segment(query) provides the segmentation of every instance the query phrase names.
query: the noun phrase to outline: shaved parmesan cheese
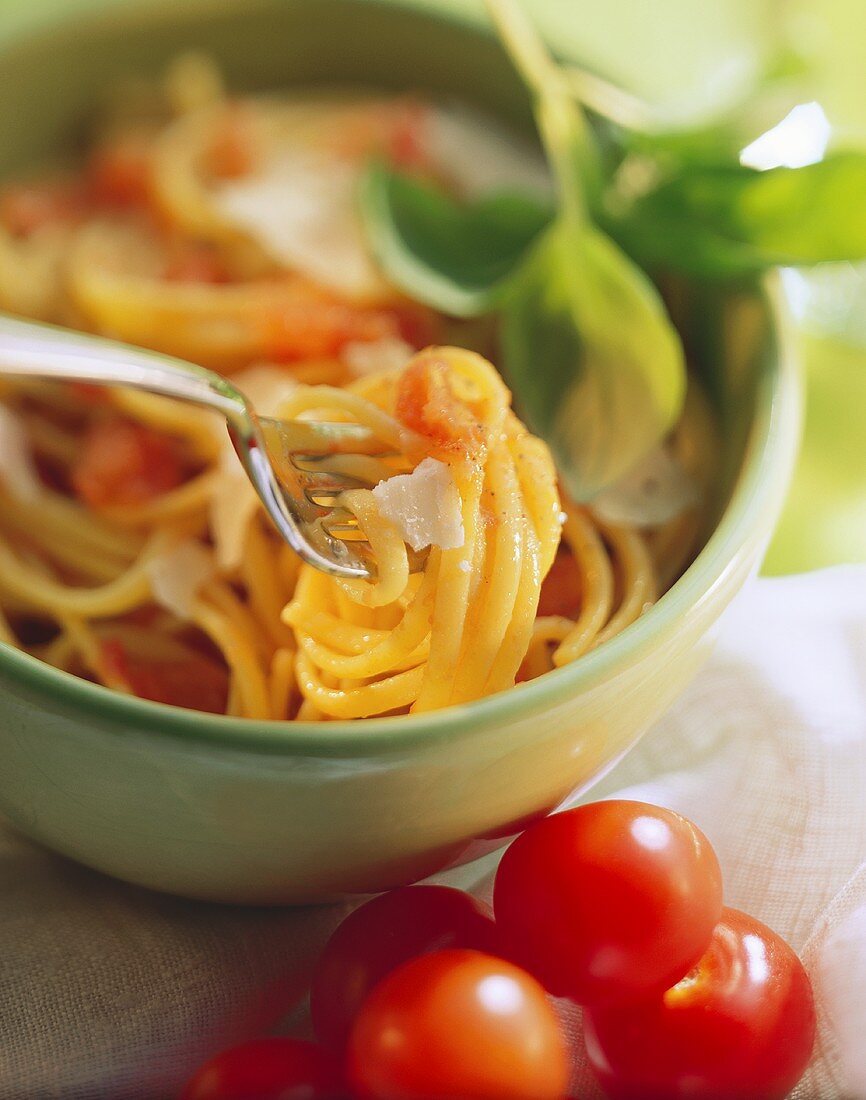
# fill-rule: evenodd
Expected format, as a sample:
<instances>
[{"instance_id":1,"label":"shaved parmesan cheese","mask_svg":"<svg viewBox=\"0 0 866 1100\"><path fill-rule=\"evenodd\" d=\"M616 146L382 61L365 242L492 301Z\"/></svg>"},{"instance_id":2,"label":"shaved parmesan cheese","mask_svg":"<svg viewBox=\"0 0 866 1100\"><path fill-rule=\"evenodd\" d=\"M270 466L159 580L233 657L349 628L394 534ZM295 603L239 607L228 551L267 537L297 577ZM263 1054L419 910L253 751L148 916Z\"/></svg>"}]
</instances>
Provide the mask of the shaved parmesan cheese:
<instances>
[{"instance_id":1,"label":"shaved parmesan cheese","mask_svg":"<svg viewBox=\"0 0 866 1100\"><path fill-rule=\"evenodd\" d=\"M591 503L593 511L602 519L612 523L652 527L665 523L697 504L700 498L698 487L682 466L665 447L661 446L653 451L622 479L596 496Z\"/></svg>"},{"instance_id":2,"label":"shaved parmesan cheese","mask_svg":"<svg viewBox=\"0 0 866 1100\"><path fill-rule=\"evenodd\" d=\"M11 495L20 500L32 500L40 493L41 485L24 428L11 410L0 404L0 478Z\"/></svg>"},{"instance_id":3,"label":"shaved parmesan cheese","mask_svg":"<svg viewBox=\"0 0 866 1100\"><path fill-rule=\"evenodd\" d=\"M380 297L387 289L369 256L356 206L357 167L328 151L300 147L281 151L280 157L258 174L223 186L216 194L216 203L223 216L248 233L275 260L288 268L302 272L323 285L353 298L364 299Z\"/></svg>"},{"instance_id":4,"label":"shaved parmesan cheese","mask_svg":"<svg viewBox=\"0 0 866 1100\"><path fill-rule=\"evenodd\" d=\"M241 564L249 526L260 507L259 498L240 462L224 426L220 425L219 476L217 486L210 500L209 520L215 548L216 560L221 569L230 571ZM260 364L234 375L233 381L261 416L280 417L283 405L298 385L284 369L266 364Z\"/></svg>"},{"instance_id":5,"label":"shaved parmesan cheese","mask_svg":"<svg viewBox=\"0 0 866 1100\"><path fill-rule=\"evenodd\" d=\"M233 452L223 456L225 461L221 463L219 488L211 498L209 520L214 543L217 562L221 569L230 571L241 565L248 530L255 517L260 506L259 497Z\"/></svg>"},{"instance_id":6,"label":"shaved parmesan cheese","mask_svg":"<svg viewBox=\"0 0 866 1100\"><path fill-rule=\"evenodd\" d=\"M151 590L155 601L181 619L189 619L195 598L200 589L214 574L214 564L211 556L202 544L187 539L153 558L147 565L147 572L151 582Z\"/></svg>"},{"instance_id":7,"label":"shaved parmesan cheese","mask_svg":"<svg viewBox=\"0 0 866 1100\"><path fill-rule=\"evenodd\" d=\"M410 344L398 337L388 336L374 341L360 342L351 342L345 345L342 352L342 358L353 374L358 377L381 371L397 370L403 368L414 355L414 350Z\"/></svg>"},{"instance_id":8,"label":"shaved parmesan cheese","mask_svg":"<svg viewBox=\"0 0 866 1100\"><path fill-rule=\"evenodd\" d=\"M279 418L282 406L294 392L298 384L286 369L266 363L260 363L232 375L232 382L249 400L258 415Z\"/></svg>"},{"instance_id":9,"label":"shaved parmesan cheese","mask_svg":"<svg viewBox=\"0 0 866 1100\"><path fill-rule=\"evenodd\" d=\"M395 524L406 542L416 551L429 546L437 546L446 550L462 547L465 540L460 496L448 465L432 458L425 458L411 474L394 476L379 483L372 491L381 515Z\"/></svg>"},{"instance_id":10,"label":"shaved parmesan cheese","mask_svg":"<svg viewBox=\"0 0 866 1100\"><path fill-rule=\"evenodd\" d=\"M494 191L511 189L530 192L545 197L553 197L552 181L545 161L539 150L520 140L508 129L484 114L461 107L443 107L432 111L425 130L425 151L430 159L456 186L465 197L472 198Z\"/></svg>"}]
</instances>

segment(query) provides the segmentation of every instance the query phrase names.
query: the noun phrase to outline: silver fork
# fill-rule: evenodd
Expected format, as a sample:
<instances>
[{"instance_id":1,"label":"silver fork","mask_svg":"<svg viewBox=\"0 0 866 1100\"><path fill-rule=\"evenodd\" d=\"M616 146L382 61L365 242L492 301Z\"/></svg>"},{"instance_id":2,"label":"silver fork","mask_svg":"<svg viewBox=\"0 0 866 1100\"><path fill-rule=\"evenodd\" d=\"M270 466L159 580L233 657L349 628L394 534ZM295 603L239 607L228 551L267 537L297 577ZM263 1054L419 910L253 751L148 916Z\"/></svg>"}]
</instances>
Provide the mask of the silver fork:
<instances>
[{"instance_id":1,"label":"silver fork","mask_svg":"<svg viewBox=\"0 0 866 1100\"><path fill-rule=\"evenodd\" d=\"M305 562L328 574L349 578L374 578L377 569L368 544L360 536L348 514L336 507L341 491L370 486L388 473L384 445L367 429L358 425L301 420L284 421L258 416L246 396L222 376L174 357L59 328L0 315L0 376L130 387L185 401L220 413L226 420L234 447L266 510L281 535Z\"/></svg>"}]
</instances>

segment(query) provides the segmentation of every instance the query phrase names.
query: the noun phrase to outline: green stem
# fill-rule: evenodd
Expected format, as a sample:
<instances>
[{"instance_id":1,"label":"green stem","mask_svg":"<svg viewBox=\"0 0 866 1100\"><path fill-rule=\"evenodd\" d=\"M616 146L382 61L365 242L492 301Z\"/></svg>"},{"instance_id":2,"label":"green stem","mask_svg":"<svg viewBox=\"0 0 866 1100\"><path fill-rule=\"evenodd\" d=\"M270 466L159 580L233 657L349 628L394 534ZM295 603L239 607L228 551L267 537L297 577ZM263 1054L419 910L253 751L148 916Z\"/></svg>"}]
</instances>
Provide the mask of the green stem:
<instances>
[{"instance_id":1,"label":"green stem","mask_svg":"<svg viewBox=\"0 0 866 1100\"><path fill-rule=\"evenodd\" d=\"M488 11L506 50L532 94L537 124L559 190L562 213L574 229L580 230L590 222L587 198L595 199L600 190L600 167L593 137L583 112L575 101L567 78L552 56L539 33L516 0L486 0Z\"/></svg>"}]
</instances>

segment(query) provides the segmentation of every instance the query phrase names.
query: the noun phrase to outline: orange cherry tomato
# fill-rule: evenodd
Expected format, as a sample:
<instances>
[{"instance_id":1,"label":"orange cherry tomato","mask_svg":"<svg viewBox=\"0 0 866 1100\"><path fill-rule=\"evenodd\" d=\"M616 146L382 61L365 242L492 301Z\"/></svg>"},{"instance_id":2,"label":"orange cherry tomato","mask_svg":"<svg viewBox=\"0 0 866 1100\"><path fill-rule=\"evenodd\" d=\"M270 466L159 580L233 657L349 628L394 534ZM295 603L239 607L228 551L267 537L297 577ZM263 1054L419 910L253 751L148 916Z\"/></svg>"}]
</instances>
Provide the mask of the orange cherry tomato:
<instances>
[{"instance_id":1,"label":"orange cherry tomato","mask_svg":"<svg viewBox=\"0 0 866 1100\"><path fill-rule=\"evenodd\" d=\"M450 1100L562 1100L570 1074L567 1048L556 1014L538 982L512 964L475 951L450 949L419 957L392 972L376 987L363 1006L351 1034L348 1051L347 1074L355 1095L368 1100Z\"/></svg>"},{"instance_id":2,"label":"orange cherry tomato","mask_svg":"<svg viewBox=\"0 0 866 1100\"><path fill-rule=\"evenodd\" d=\"M398 966L420 955L448 947L469 948L496 953L496 937L492 914L488 906L460 890L443 886L422 885L406 887L380 895L358 908L344 920L330 939L318 961L311 988L311 1013L316 1035L327 1047L342 1051L361 1004L376 984Z\"/></svg>"},{"instance_id":3,"label":"orange cherry tomato","mask_svg":"<svg viewBox=\"0 0 866 1100\"><path fill-rule=\"evenodd\" d=\"M781 1100L793 1089L808 1065L815 1038L815 1011L809 979L799 959L785 941L753 917L726 908L702 959L684 979L660 996L632 1004L602 1006L584 1011L585 1040L589 1059L607 1095L620 1100Z\"/></svg>"},{"instance_id":4,"label":"orange cherry tomato","mask_svg":"<svg viewBox=\"0 0 866 1100\"><path fill-rule=\"evenodd\" d=\"M533 825L507 849L496 874L493 905L499 932L510 955L555 993L582 1003L631 999L663 991L682 978L704 953L722 909L722 882L717 857L705 836L691 822L671 811L640 802L620 800L596 802L552 816Z\"/></svg>"}]
</instances>

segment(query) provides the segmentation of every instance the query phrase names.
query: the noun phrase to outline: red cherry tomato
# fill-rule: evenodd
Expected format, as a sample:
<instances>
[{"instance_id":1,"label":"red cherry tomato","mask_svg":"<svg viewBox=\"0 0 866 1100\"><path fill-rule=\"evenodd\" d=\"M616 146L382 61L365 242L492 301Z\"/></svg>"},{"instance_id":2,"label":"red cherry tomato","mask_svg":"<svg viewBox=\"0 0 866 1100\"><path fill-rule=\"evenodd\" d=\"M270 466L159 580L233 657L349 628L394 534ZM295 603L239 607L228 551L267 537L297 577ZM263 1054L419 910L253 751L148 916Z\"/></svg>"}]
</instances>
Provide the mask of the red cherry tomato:
<instances>
[{"instance_id":1,"label":"red cherry tomato","mask_svg":"<svg viewBox=\"0 0 866 1100\"><path fill-rule=\"evenodd\" d=\"M607 1094L620 1100L781 1100L795 1086L808 1064L815 1037L815 1014L811 986L802 964L786 942L758 921L736 910L725 909L707 951L692 972L661 996L641 1003L595 1007L584 1013L585 1038L589 1058Z\"/></svg>"},{"instance_id":2,"label":"red cherry tomato","mask_svg":"<svg viewBox=\"0 0 866 1100\"><path fill-rule=\"evenodd\" d=\"M639 997L667 989L681 978L703 954L722 910L722 883L717 857L705 836L691 822L670 811L644 803L620 800L594 803L547 818L531 827L508 848L496 873L494 907L498 928L510 956L545 983L550 991L583 1004Z\"/></svg>"},{"instance_id":3,"label":"red cherry tomato","mask_svg":"<svg viewBox=\"0 0 866 1100\"><path fill-rule=\"evenodd\" d=\"M440 886L411 886L380 895L354 911L338 928L326 946L318 962L311 987L311 1014L317 1037L329 1047L339 1051L344 1047L355 1016L374 985L399 965L422 954L449 947L471 948L495 953L495 928L489 907L457 889Z\"/></svg>"},{"instance_id":4,"label":"red cherry tomato","mask_svg":"<svg viewBox=\"0 0 866 1100\"><path fill-rule=\"evenodd\" d=\"M181 1100L327 1100L336 1100L342 1094L339 1075L323 1051L311 1043L285 1038L266 1038L249 1042L222 1052L203 1065L188 1082L181 1095Z\"/></svg>"},{"instance_id":5,"label":"red cherry tomato","mask_svg":"<svg viewBox=\"0 0 866 1100\"><path fill-rule=\"evenodd\" d=\"M420 957L395 970L378 985L362 1007L350 1037L347 1068L349 1080L358 1097L379 1100L437 1099L442 1100L562 1100L569 1076L567 1048L556 1015L541 986L533 978L510 963L473 951L451 949Z\"/></svg>"}]
</instances>

